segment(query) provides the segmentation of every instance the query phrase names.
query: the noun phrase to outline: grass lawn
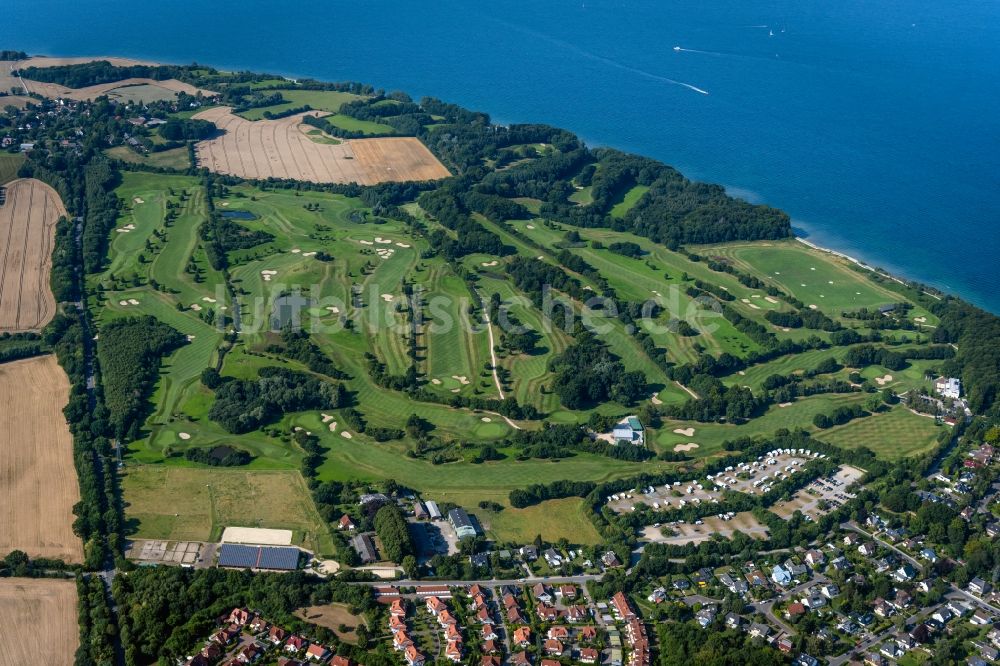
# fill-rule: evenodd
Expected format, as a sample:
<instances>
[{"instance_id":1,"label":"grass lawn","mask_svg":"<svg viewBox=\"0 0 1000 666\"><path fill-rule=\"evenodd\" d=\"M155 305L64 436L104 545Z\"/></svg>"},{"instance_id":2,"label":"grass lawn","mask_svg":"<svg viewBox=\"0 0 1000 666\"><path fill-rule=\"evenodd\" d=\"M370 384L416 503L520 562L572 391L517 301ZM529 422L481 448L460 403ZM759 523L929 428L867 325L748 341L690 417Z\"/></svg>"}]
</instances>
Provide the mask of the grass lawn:
<instances>
[{"instance_id":1,"label":"grass lawn","mask_svg":"<svg viewBox=\"0 0 1000 666\"><path fill-rule=\"evenodd\" d=\"M903 300L902 296L866 279L847 265L846 261L812 249L795 241L769 243L737 244L700 248L699 253L721 256L730 259L739 267L765 277L775 285L806 303L816 306L831 316L836 316L840 311L878 306Z\"/></svg>"},{"instance_id":2,"label":"grass lawn","mask_svg":"<svg viewBox=\"0 0 1000 666\"><path fill-rule=\"evenodd\" d=\"M429 499L451 501L473 508L483 499L506 503L509 491L536 483L546 483L561 479L604 481L663 468L665 464L656 462L632 463L589 454L581 454L561 460L537 460L517 461L512 458L480 464L461 462L434 465L427 461L407 457L402 443L373 444L331 435L322 437L324 445L330 447L326 462L319 470L321 480L347 480L354 479L373 480L391 478L402 484L420 491Z\"/></svg>"},{"instance_id":3,"label":"grass lawn","mask_svg":"<svg viewBox=\"0 0 1000 666\"><path fill-rule=\"evenodd\" d=\"M335 114L343 104L361 98L360 96L345 92L331 91L291 90L279 90L286 101L280 104L264 107L256 107L237 114L249 120L259 120L264 118L264 112L275 114L291 109L309 105L313 110L326 111Z\"/></svg>"},{"instance_id":4,"label":"grass lawn","mask_svg":"<svg viewBox=\"0 0 1000 666\"><path fill-rule=\"evenodd\" d=\"M396 133L394 128L388 125L371 121L357 119L350 116L339 114L332 115L325 118L331 125L347 131L356 132L372 135Z\"/></svg>"},{"instance_id":5,"label":"grass lawn","mask_svg":"<svg viewBox=\"0 0 1000 666\"><path fill-rule=\"evenodd\" d=\"M133 164L142 164L150 167L180 170L187 170L190 166L189 151L185 146L159 152L151 152L144 155L140 155L127 146L117 146L104 151L109 157Z\"/></svg>"},{"instance_id":6,"label":"grass lawn","mask_svg":"<svg viewBox=\"0 0 1000 666\"><path fill-rule=\"evenodd\" d=\"M765 414L740 425L705 423L690 421L665 421L652 437L658 450L673 450L677 444L698 443L698 448L686 452L689 457L702 457L717 453L721 450L723 442L745 436L772 435L777 429L803 427L815 433L817 429L812 425L812 418L819 413L828 413L840 406L864 402L868 394L853 393L849 394L825 394L800 398L787 407L772 406ZM696 429L692 436L672 432L676 429L690 428Z\"/></svg>"},{"instance_id":7,"label":"grass lawn","mask_svg":"<svg viewBox=\"0 0 1000 666\"><path fill-rule=\"evenodd\" d=\"M571 544L586 545L601 543L601 538L586 514L583 500L578 497L546 501L534 506L521 509L508 507L500 512L478 510L477 515L489 536L499 541L507 541L517 543L528 543L534 540L535 536L540 534L545 541L554 542L565 537Z\"/></svg>"},{"instance_id":8,"label":"grass lawn","mask_svg":"<svg viewBox=\"0 0 1000 666\"><path fill-rule=\"evenodd\" d=\"M217 540L226 526L258 527L293 530L293 542L318 553L329 554L332 550L332 540L328 528L317 513L304 481L298 472L250 472L237 469L197 469L139 465L129 466L122 482L130 535L139 538L210 541Z\"/></svg>"},{"instance_id":9,"label":"grass lawn","mask_svg":"<svg viewBox=\"0 0 1000 666\"><path fill-rule=\"evenodd\" d=\"M0 155L0 185L9 182L17 178L17 173L21 165L25 160L25 156L21 153L12 153L2 152Z\"/></svg>"},{"instance_id":10,"label":"grass lawn","mask_svg":"<svg viewBox=\"0 0 1000 666\"><path fill-rule=\"evenodd\" d=\"M303 608L296 611L295 615L311 624L323 627L333 632L342 641L352 644L357 644L357 627L363 624L367 626L364 616L354 615L345 604L334 603L326 605ZM342 624L349 630L342 632L338 629Z\"/></svg>"},{"instance_id":11,"label":"grass lawn","mask_svg":"<svg viewBox=\"0 0 1000 666\"><path fill-rule=\"evenodd\" d=\"M644 185L636 185L625 193L622 200L613 206L610 213L612 217L619 218L623 218L626 214L641 198L650 188Z\"/></svg>"},{"instance_id":12,"label":"grass lawn","mask_svg":"<svg viewBox=\"0 0 1000 666\"><path fill-rule=\"evenodd\" d=\"M937 437L943 432L950 431L950 427L945 425L937 425L932 418L916 415L903 406L899 405L888 411L852 421L847 424L816 433L815 437L831 444L845 448L856 448L864 446L875 452L878 457L889 460L894 460L927 452L937 446Z\"/></svg>"}]
</instances>

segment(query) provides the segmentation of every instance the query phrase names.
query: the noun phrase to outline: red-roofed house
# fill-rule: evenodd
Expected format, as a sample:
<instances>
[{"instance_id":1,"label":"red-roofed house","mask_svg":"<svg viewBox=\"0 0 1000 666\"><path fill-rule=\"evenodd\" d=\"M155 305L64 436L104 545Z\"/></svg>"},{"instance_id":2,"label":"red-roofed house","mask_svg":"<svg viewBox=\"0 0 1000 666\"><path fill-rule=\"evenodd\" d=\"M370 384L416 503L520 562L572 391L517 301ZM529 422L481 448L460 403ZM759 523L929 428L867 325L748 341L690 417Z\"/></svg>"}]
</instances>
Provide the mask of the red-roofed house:
<instances>
[{"instance_id":1,"label":"red-roofed house","mask_svg":"<svg viewBox=\"0 0 1000 666\"><path fill-rule=\"evenodd\" d=\"M404 656L408 666L423 666L425 659L424 655L421 653L411 644L406 648Z\"/></svg>"},{"instance_id":2,"label":"red-roofed house","mask_svg":"<svg viewBox=\"0 0 1000 666\"><path fill-rule=\"evenodd\" d=\"M393 616L406 617L407 611L404 603L402 599L397 598L392 601L390 605L390 614Z\"/></svg>"},{"instance_id":3,"label":"red-roofed house","mask_svg":"<svg viewBox=\"0 0 1000 666\"><path fill-rule=\"evenodd\" d=\"M531 632L530 628L526 626L523 626L515 629L513 636L513 642L520 647L528 647L531 643Z\"/></svg>"},{"instance_id":4,"label":"red-roofed house","mask_svg":"<svg viewBox=\"0 0 1000 666\"><path fill-rule=\"evenodd\" d=\"M548 631L546 636L550 639L561 640L565 640L569 638L569 632L568 628L561 626L552 626Z\"/></svg>"},{"instance_id":5,"label":"red-roofed house","mask_svg":"<svg viewBox=\"0 0 1000 666\"><path fill-rule=\"evenodd\" d=\"M346 657L340 656L333 656L330 662L330 666L354 666L350 659Z\"/></svg>"},{"instance_id":6,"label":"red-roofed house","mask_svg":"<svg viewBox=\"0 0 1000 666\"><path fill-rule=\"evenodd\" d=\"M544 643L544 649L546 653L555 656L561 656L564 650L564 646L559 640L547 639Z\"/></svg>"},{"instance_id":7,"label":"red-roofed house","mask_svg":"<svg viewBox=\"0 0 1000 666\"><path fill-rule=\"evenodd\" d=\"M352 531L356 528L355 524L349 516L345 514L340 519L337 527L341 530L345 530Z\"/></svg>"},{"instance_id":8,"label":"red-roofed house","mask_svg":"<svg viewBox=\"0 0 1000 666\"><path fill-rule=\"evenodd\" d=\"M238 608L234 608L231 612L228 618L228 622L242 626L249 622L251 618L250 612L246 609Z\"/></svg>"},{"instance_id":9,"label":"red-roofed house","mask_svg":"<svg viewBox=\"0 0 1000 666\"><path fill-rule=\"evenodd\" d=\"M436 596L429 596L426 601L426 605L427 611L436 616L443 611L447 610L447 605Z\"/></svg>"},{"instance_id":10,"label":"red-roofed house","mask_svg":"<svg viewBox=\"0 0 1000 666\"><path fill-rule=\"evenodd\" d=\"M588 664L592 664L596 663L599 657L599 652L593 648L583 648L580 650L579 661Z\"/></svg>"},{"instance_id":11,"label":"red-roofed house","mask_svg":"<svg viewBox=\"0 0 1000 666\"><path fill-rule=\"evenodd\" d=\"M317 644L312 644L307 648L306 653L307 658L316 661L325 661L329 656L329 650L324 646Z\"/></svg>"},{"instance_id":12,"label":"red-roofed house","mask_svg":"<svg viewBox=\"0 0 1000 666\"><path fill-rule=\"evenodd\" d=\"M288 652L297 652L306 648L309 644L305 638L297 635L292 635L286 642L284 650Z\"/></svg>"},{"instance_id":13,"label":"red-roofed house","mask_svg":"<svg viewBox=\"0 0 1000 666\"><path fill-rule=\"evenodd\" d=\"M276 626L272 626L268 634L268 640L275 645L279 645L287 639L288 633L283 628Z\"/></svg>"},{"instance_id":14,"label":"red-roofed house","mask_svg":"<svg viewBox=\"0 0 1000 666\"><path fill-rule=\"evenodd\" d=\"M491 624L486 624L482 626L481 632L481 636L484 641L495 640L497 637L494 626Z\"/></svg>"},{"instance_id":15,"label":"red-roofed house","mask_svg":"<svg viewBox=\"0 0 1000 666\"><path fill-rule=\"evenodd\" d=\"M460 662L462 658L462 652L461 643L449 641L446 647L445 654L446 658L456 663Z\"/></svg>"},{"instance_id":16,"label":"red-roofed house","mask_svg":"<svg viewBox=\"0 0 1000 666\"><path fill-rule=\"evenodd\" d=\"M587 641L595 640L597 637L597 628L594 626L585 626L580 628L579 632L579 636L580 640Z\"/></svg>"}]
</instances>

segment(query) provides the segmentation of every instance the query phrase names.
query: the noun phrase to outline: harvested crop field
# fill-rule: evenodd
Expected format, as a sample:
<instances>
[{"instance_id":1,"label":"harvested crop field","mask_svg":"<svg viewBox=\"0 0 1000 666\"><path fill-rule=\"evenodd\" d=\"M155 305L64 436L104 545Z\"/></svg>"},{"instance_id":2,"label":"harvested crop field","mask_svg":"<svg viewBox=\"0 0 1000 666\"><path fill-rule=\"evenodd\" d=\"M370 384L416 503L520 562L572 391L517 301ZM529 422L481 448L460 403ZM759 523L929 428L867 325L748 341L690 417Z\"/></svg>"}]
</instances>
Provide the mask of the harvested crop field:
<instances>
[{"instance_id":1,"label":"harvested crop field","mask_svg":"<svg viewBox=\"0 0 1000 666\"><path fill-rule=\"evenodd\" d=\"M346 140L339 143L317 143L298 128L305 115L326 115L316 112L299 114L278 120L249 121L233 114L229 107L217 107L197 113L193 118L212 121L223 133L219 136L196 144L197 165L216 172L257 179L283 178L323 183L354 183L369 185L385 182L422 181L449 177L449 172L417 138L399 137Z\"/></svg>"},{"instance_id":2,"label":"harvested crop field","mask_svg":"<svg viewBox=\"0 0 1000 666\"><path fill-rule=\"evenodd\" d=\"M0 578L0 666L18 666L31 663L44 664L52 666L68 666L74 662L74 654L78 646L77 605L76 585L72 580Z\"/></svg>"},{"instance_id":3,"label":"harvested crop field","mask_svg":"<svg viewBox=\"0 0 1000 666\"><path fill-rule=\"evenodd\" d=\"M58 195L51 187L35 179L18 179L7 185L0 207L0 332L14 332L40 329L52 319L55 313L55 301L49 285L49 277L56 222L66 212Z\"/></svg>"},{"instance_id":4,"label":"harvested crop field","mask_svg":"<svg viewBox=\"0 0 1000 666\"><path fill-rule=\"evenodd\" d=\"M62 412L69 399L69 380L53 356L41 356L0 365L0 427L0 554L19 549L34 557L60 558L72 562L82 562L82 544L72 531L73 507L80 497L73 459L71 434Z\"/></svg>"}]
</instances>

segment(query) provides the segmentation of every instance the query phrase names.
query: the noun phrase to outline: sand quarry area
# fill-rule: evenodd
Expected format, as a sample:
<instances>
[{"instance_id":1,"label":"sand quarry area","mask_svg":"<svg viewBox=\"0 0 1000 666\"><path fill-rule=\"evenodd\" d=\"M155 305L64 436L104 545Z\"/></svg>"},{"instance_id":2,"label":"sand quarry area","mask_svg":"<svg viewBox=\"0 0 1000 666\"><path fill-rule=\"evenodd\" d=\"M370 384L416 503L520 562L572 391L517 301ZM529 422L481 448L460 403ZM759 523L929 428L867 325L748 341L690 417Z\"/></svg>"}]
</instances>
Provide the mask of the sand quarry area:
<instances>
[{"instance_id":1,"label":"sand quarry area","mask_svg":"<svg viewBox=\"0 0 1000 666\"><path fill-rule=\"evenodd\" d=\"M20 79L12 74L12 68L23 69L31 67L54 67L106 60L116 67L123 67L137 65L155 65L155 63L112 57L83 57L65 58L34 57L19 61L0 61L0 90L8 91L13 88L27 87L28 91L45 97L71 99L80 101L91 100L121 88L142 85L146 85L161 89L168 93L184 92L194 95L200 92L206 96L215 96L215 92L198 88L174 79L159 81L146 78L132 78L75 89L56 84Z\"/></svg>"},{"instance_id":2,"label":"sand quarry area","mask_svg":"<svg viewBox=\"0 0 1000 666\"><path fill-rule=\"evenodd\" d=\"M51 187L36 179L18 179L5 186L4 204L0 206L0 332L12 332L37 330L45 326L54 317L56 305L49 283L56 223L66 212L59 196Z\"/></svg>"},{"instance_id":3,"label":"sand quarry area","mask_svg":"<svg viewBox=\"0 0 1000 666\"><path fill-rule=\"evenodd\" d=\"M308 112L277 120L250 121L235 115L229 107L217 107L197 113L194 118L213 122L221 131L219 136L196 144L197 165L221 173L256 179L278 178L323 183L354 183L369 185L385 182L421 181L445 178L451 174L418 139L411 137L395 137L345 140L338 144L315 143L298 129L303 117L328 115L321 112Z\"/></svg>"},{"instance_id":4,"label":"sand quarry area","mask_svg":"<svg viewBox=\"0 0 1000 666\"><path fill-rule=\"evenodd\" d=\"M77 621L77 595L75 582L70 580L11 578L0 578L0 662L0 666L22 666L26 664L43 664L53 666L67 666L74 663L74 654L79 643L79 631Z\"/></svg>"},{"instance_id":5,"label":"sand quarry area","mask_svg":"<svg viewBox=\"0 0 1000 666\"><path fill-rule=\"evenodd\" d=\"M0 468L0 554L19 549L34 557L60 558L68 562L81 562L83 556L81 540L72 532L73 506L81 498L73 460L71 433L62 412L69 399L69 380L52 355L0 364Z\"/></svg>"}]
</instances>

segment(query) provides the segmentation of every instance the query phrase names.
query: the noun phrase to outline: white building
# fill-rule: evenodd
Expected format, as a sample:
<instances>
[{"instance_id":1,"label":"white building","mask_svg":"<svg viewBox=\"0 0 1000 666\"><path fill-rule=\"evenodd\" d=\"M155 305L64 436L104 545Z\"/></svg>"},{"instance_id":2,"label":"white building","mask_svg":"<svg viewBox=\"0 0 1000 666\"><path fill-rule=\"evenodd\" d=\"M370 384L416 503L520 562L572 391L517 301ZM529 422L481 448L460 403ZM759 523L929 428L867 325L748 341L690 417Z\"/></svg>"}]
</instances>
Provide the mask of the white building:
<instances>
[{"instance_id":1,"label":"white building","mask_svg":"<svg viewBox=\"0 0 1000 666\"><path fill-rule=\"evenodd\" d=\"M957 399L961 396L961 383L959 378L940 378L935 383L935 391L940 395L946 398Z\"/></svg>"}]
</instances>

